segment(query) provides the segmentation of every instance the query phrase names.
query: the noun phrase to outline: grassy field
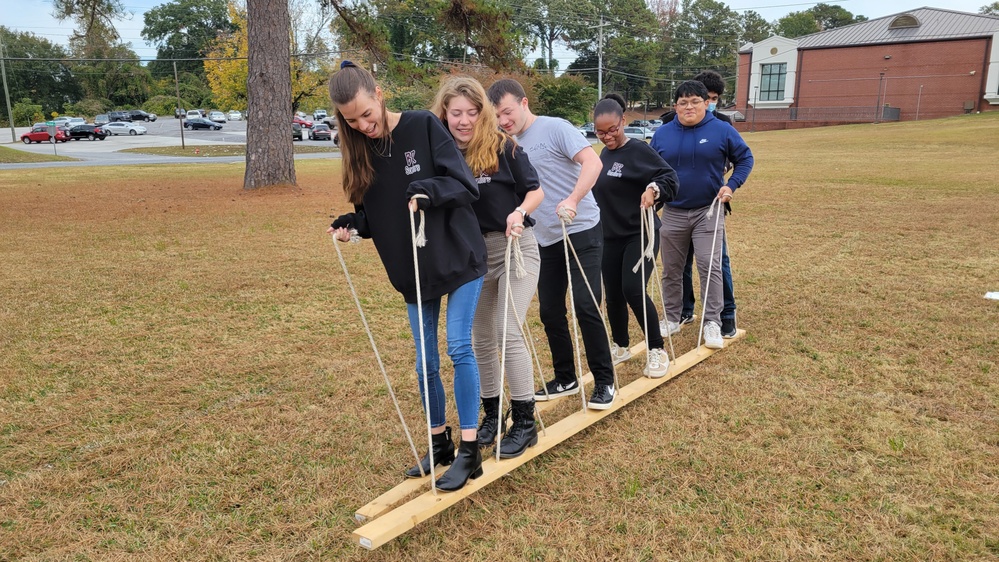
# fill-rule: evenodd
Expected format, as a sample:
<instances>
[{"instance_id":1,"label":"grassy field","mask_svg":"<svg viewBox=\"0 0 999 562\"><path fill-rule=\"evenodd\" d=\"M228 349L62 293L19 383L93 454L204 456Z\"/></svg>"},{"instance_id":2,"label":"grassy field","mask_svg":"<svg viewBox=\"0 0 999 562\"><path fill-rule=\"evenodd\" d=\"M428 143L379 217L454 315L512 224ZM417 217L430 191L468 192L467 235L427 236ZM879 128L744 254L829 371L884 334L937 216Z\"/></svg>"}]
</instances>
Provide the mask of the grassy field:
<instances>
[{"instance_id":1,"label":"grassy field","mask_svg":"<svg viewBox=\"0 0 999 562\"><path fill-rule=\"evenodd\" d=\"M138 153L171 156L199 157L244 156L247 148L242 144L222 144L218 145L193 145L185 148L177 147L147 147L123 149L119 152ZM333 152L339 150L331 142L328 146L322 146L294 144L294 152L299 154L310 153Z\"/></svg>"},{"instance_id":2,"label":"grassy field","mask_svg":"<svg viewBox=\"0 0 999 562\"><path fill-rule=\"evenodd\" d=\"M0 146L0 164L21 163L45 162L74 161L77 159L68 157L49 154L42 154L27 152L21 150Z\"/></svg>"},{"instance_id":3,"label":"grassy field","mask_svg":"<svg viewBox=\"0 0 999 562\"><path fill-rule=\"evenodd\" d=\"M0 560L433 560L458 557L463 560L982 560L999 558L999 303L982 297L999 288L999 202L993 143L999 130L999 113L934 121L747 134L758 163L750 181L735 197L728 236L741 324L749 336L626 409L379 550L369 553L350 543L354 510L398 482L411 457L324 228L345 208L336 160L298 161L299 188L243 192L241 166L206 164L198 169L211 180L194 182L177 167L131 167L121 182L99 169L0 172L0 498ZM403 301L391 288L369 241L343 249L411 428L422 427ZM641 375L641 359L620 367L622 383ZM697 331L687 327L677 340L680 353L690 348Z\"/></svg>"}]
</instances>

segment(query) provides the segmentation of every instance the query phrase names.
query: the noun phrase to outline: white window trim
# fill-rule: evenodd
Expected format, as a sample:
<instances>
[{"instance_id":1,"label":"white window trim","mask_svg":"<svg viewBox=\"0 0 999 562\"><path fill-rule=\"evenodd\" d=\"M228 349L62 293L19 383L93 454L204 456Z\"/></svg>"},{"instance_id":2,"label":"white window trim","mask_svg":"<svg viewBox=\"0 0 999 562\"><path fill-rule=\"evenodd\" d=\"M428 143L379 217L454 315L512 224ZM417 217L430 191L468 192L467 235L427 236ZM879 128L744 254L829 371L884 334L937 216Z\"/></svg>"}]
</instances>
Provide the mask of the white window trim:
<instances>
[{"instance_id":1,"label":"white window trim","mask_svg":"<svg viewBox=\"0 0 999 562\"><path fill-rule=\"evenodd\" d=\"M749 87L748 106L763 109L781 109L790 107L794 102L794 90L798 61L797 41L777 36L774 36L753 45L751 67L752 71ZM784 98L780 100L761 100L755 99L759 89L763 64L786 63ZM770 52L773 47L779 51L774 55Z\"/></svg>"}]
</instances>

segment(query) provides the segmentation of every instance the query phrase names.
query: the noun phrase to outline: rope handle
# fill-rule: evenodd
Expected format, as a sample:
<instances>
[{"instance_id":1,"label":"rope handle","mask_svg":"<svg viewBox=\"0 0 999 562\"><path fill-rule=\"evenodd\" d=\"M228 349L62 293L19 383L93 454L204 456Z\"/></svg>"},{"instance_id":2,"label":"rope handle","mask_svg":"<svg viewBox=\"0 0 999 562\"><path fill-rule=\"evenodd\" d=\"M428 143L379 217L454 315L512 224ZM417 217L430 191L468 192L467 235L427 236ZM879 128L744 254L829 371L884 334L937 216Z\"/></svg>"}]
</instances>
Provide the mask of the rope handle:
<instances>
[{"instance_id":1,"label":"rope handle","mask_svg":"<svg viewBox=\"0 0 999 562\"><path fill-rule=\"evenodd\" d=\"M416 247L425 247L427 242L425 231L425 213L423 209L418 209L419 217L419 228L415 235L415 243ZM425 199L429 201L429 196L425 194L416 194L410 197L410 201L415 201L419 199Z\"/></svg>"}]
</instances>

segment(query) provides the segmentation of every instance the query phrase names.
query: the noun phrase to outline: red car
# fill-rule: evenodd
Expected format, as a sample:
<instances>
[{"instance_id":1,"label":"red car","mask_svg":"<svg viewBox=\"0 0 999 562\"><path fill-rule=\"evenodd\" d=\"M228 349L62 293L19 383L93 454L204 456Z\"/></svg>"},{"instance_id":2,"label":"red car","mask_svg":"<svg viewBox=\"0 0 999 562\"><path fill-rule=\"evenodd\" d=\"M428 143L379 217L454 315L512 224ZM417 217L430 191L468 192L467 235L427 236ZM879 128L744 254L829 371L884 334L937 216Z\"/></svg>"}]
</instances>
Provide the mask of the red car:
<instances>
[{"instance_id":1,"label":"red car","mask_svg":"<svg viewBox=\"0 0 999 562\"><path fill-rule=\"evenodd\" d=\"M29 144L33 142L39 143L46 142L50 142L51 138L48 131L48 127L44 125L36 126L29 132L22 135L20 140L25 144ZM58 142L67 142L70 138L65 129L57 127L55 139Z\"/></svg>"},{"instance_id":2,"label":"red car","mask_svg":"<svg viewBox=\"0 0 999 562\"><path fill-rule=\"evenodd\" d=\"M296 115L293 118L293 123L301 125L303 127L311 129L313 126L313 122L309 120L300 117Z\"/></svg>"}]
</instances>

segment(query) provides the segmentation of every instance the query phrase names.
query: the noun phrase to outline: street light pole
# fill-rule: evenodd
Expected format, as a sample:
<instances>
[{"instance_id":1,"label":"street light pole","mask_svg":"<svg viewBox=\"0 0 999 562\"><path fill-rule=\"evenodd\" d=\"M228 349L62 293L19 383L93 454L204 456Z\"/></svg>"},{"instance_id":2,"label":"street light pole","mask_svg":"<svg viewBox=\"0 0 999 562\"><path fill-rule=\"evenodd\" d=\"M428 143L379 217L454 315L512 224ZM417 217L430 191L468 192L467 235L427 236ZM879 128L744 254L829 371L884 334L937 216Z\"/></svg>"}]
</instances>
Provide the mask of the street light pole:
<instances>
[{"instance_id":1,"label":"street light pole","mask_svg":"<svg viewBox=\"0 0 999 562\"><path fill-rule=\"evenodd\" d=\"M601 14L600 18L600 22L598 25L588 27L591 29L595 27L598 29L598 99L603 99L602 90L602 77L603 67L602 63L603 57L602 58L603 38L603 27L610 24L609 23L605 24L603 21L603 17Z\"/></svg>"},{"instance_id":2,"label":"street light pole","mask_svg":"<svg viewBox=\"0 0 999 562\"><path fill-rule=\"evenodd\" d=\"M919 89L917 97L917 102L916 115L915 119L918 121L919 120L919 116L921 97L922 90L924 85L922 83L919 87Z\"/></svg>"},{"instance_id":3,"label":"street light pole","mask_svg":"<svg viewBox=\"0 0 999 562\"><path fill-rule=\"evenodd\" d=\"M882 85L884 78L884 72L881 72L879 78L878 90L877 95L875 111L874 119L874 123L880 123L879 114L881 103L881 93Z\"/></svg>"},{"instance_id":4,"label":"street light pole","mask_svg":"<svg viewBox=\"0 0 999 562\"><path fill-rule=\"evenodd\" d=\"M177 110L181 109L181 100L179 94L179 84L177 70L176 61L173 61L173 67L175 78L175 91L177 99ZM187 115L179 117L178 121L180 125L180 136L182 145L182 149L185 149L184 126L183 122Z\"/></svg>"},{"instance_id":5,"label":"street light pole","mask_svg":"<svg viewBox=\"0 0 999 562\"><path fill-rule=\"evenodd\" d=\"M754 95L753 112L751 126L751 132L755 132L755 120L758 102L758 91L759 87L757 84L754 88Z\"/></svg>"},{"instance_id":6,"label":"street light pole","mask_svg":"<svg viewBox=\"0 0 999 562\"><path fill-rule=\"evenodd\" d=\"M2 35L0 33L0 75L2 75L2 80L5 96L6 105L11 135L11 142L16 142L16 136L13 117L10 102L10 97L6 77L5 67L6 53Z\"/></svg>"}]
</instances>

